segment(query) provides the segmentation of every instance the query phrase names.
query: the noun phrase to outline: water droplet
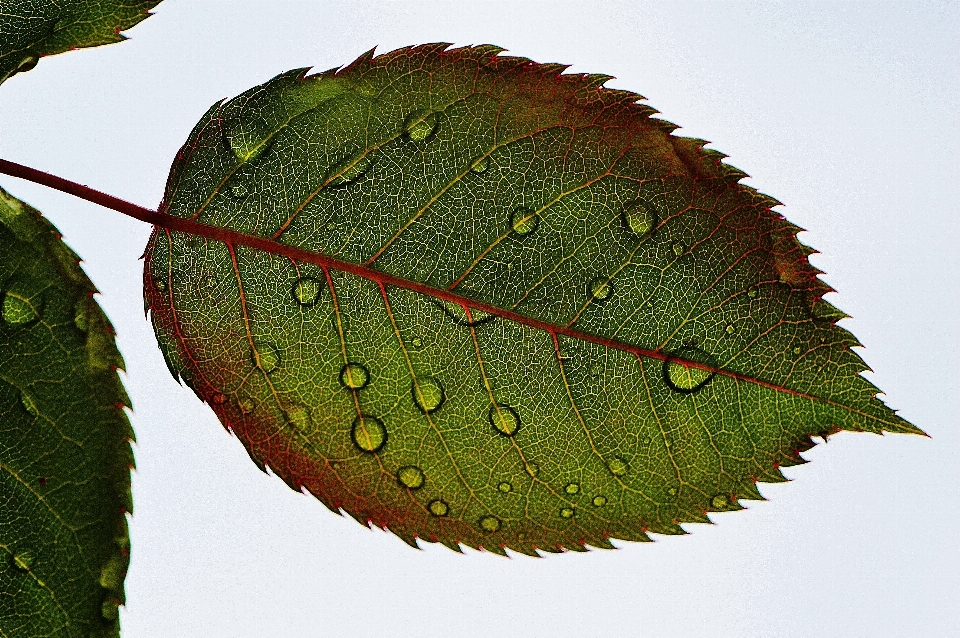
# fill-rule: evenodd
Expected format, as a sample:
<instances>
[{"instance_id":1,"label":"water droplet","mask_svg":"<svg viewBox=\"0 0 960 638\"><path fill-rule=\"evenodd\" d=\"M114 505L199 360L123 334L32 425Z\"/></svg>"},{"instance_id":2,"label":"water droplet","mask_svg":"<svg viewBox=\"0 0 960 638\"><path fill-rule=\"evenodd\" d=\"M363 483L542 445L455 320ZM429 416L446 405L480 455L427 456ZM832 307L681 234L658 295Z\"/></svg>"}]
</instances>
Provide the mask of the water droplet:
<instances>
[{"instance_id":1,"label":"water droplet","mask_svg":"<svg viewBox=\"0 0 960 638\"><path fill-rule=\"evenodd\" d=\"M449 318L459 325L466 326L475 326L494 318L494 315L477 309L470 309L469 315L464 307L460 304L442 300L434 302L441 307Z\"/></svg>"},{"instance_id":2,"label":"water droplet","mask_svg":"<svg viewBox=\"0 0 960 638\"><path fill-rule=\"evenodd\" d=\"M501 521L497 518L491 515L485 515L479 521L479 526L484 532L491 533L498 531L501 525Z\"/></svg>"},{"instance_id":3,"label":"water droplet","mask_svg":"<svg viewBox=\"0 0 960 638\"><path fill-rule=\"evenodd\" d=\"M539 474L540 468L538 464L534 462L530 462L525 464L525 470L531 477L535 477Z\"/></svg>"},{"instance_id":4,"label":"water droplet","mask_svg":"<svg viewBox=\"0 0 960 638\"><path fill-rule=\"evenodd\" d=\"M504 481L498 484L498 490L504 493L512 492L513 488L512 484Z\"/></svg>"},{"instance_id":5,"label":"water droplet","mask_svg":"<svg viewBox=\"0 0 960 638\"><path fill-rule=\"evenodd\" d=\"M676 496L678 492L677 488L675 487L672 487L668 488L667 493L671 496Z\"/></svg>"},{"instance_id":6,"label":"water droplet","mask_svg":"<svg viewBox=\"0 0 960 638\"><path fill-rule=\"evenodd\" d=\"M13 567L19 571L25 572L30 570L36 559L36 553L32 550L26 549L22 551L14 553L11 557L11 563Z\"/></svg>"},{"instance_id":7,"label":"water droplet","mask_svg":"<svg viewBox=\"0 0 960 638\"><path fill-rule=\"evenodd\" d=\"M607 462L607 469L615 476L620 477L625 475L629 472L629 467L626 461L619 457L614 457Z\"/></svg>"},{"instance_id":8,"label":"water droplet","mask_svg":"<svg viewBox=\"0 0 960 638\"><path fill-rule=\"evenodd\" d=\"M39 58L34 55L28 55L21 61L14 72L14 73L18 73L25 72L31 70L38 64Z\"/></svg>"},{"instance_id":9,"label":"water droplet","mask_svg":"<svg viewBox=\"0 0 960 638\"><path fill-rule=\"evenodd\" d=\"M259 344L252 352L251 357L255 366L260 368L265 372L270 372L276 368L280 362L280 356L275 347L268 343Z\"/></svg>"},{"instance_id":10,"label":"water droplet","mask_svg":"<svg viewBox=\"0 0 960 638\"><path fill-rule=\"evenodd\" d=\"M226 395L222 393L215 393L211 398L211 403L220 405L226 402Z\"/></svg>"},{"instance_id":11,"label":"water droplet","mask_svg":"<svg viewBox=\"0 0 960 638\"><path fill-rule=\"evenodd\" d=\"M405 133L409 140L416 142L424 141L436 131L439 119L438 113L426 111L418 111L409 116L405 128Z\"/></svg>"},{"instance_id":12,"label":"water droplet","mask_svg":"<svg viewBox=\"0 0 960 638\"><path fill-rule=\"evenodd\" d=\"M254 405L252 401L248 399L243 399L238 401L238 406L243 414L247 414L253 411Z\"/></svg>"},{"instance_id":13,"label":"water droplet","mask_svg":"<svg viewBox=\"0 0 960 638\"><path fill-rule=\"evenodd\" d=\"M288 425L297 430L305 430L311 423L309 409L305 406L299 404L295 404L286 408L285 417Z\"/></svg>"},{"instance_id":14,"label":"water droplet","mask_svg":"<svg viewBox=\"0 0 960 638\"><path fill-rule=\"evenodd\" d=\"M365 452L376 453L383 449L387 440L387 431L382 421L375 417L367 415L361 415L354 420L351 430L351 438L358 448Z\"/></svg>"},{"instance_id":15,"label":"water droplet","mask_svg":"<svg viewBox=\"0 0 960 638\"><path fill-rule=\"evenodd\" d=\"M596 507L603 507L607 502L607 498L602 495L596 495L592 500L593 505Z\"/></svg>"},{"instance_id":16,"label":"water droplet","mask_svg":"<svg viewBox=\"0 0 960 638\"><path fill-rule=\"evenodd\" d=\"M576 494L580 491L580 484L572 482L566 485L564 489L566 493L571 495Z\"/></svg>"},{"instance_id":17,"label":"water droplet","mask_svg":"<svg viewBox=\"0 0 960 638\"><path fill-rule=\"evenodd\" d=\"M321 289L321 284L317 279L310 277L300 277L293 286L292 291L294 299L302 306L313 306L318 300Z\"/></svg>"},{"instance_id":18,"label":"water droplet","mask_svg":"<svg viewBox=\"0 0 960 638\"><path fill-rule=\"evenodd\" d=\"M370 380L370 375L368 370L361 364L353 362L349 362L341 368L339 377L340 383L345 387L349 389L358 390L367 386Z\"/></svg>"},{"instance_id":19,"label":"water droplet","mask_svg":"<svg viewBox=\"0 0 960 638\"><path fill-rule=\"evenodd\" d=\"M501 404L493 404L490 409L488 416L489 422L497 432L505 436L511 437L515 435L520 427L520 419L516 412L512 407Z\"/></svg>"},{"instance_id":20,"label":"water droplet","mask_svg":"<svg viewBox=\"0 0 960 638\"><path fill-rule=\"evenodd\" d=\"M479 174L484 173L488 170L490 162L488 157L482 157L477 160L472 164L470 168L471 172Z\"/></svg>"},{"instance_id":21,"label":"water droplet","mask_svg":"<svg viewBox=\"0 0 960 638\"><path fill-rule=\"evenodd\" d=\"M722 495L717 495L712 498L711 504L714 509L726 509L729 505L729 500L727 496L720 494Z\"/></svg>"},{"instance_id":22,"label":"water droplet","mask_svg":"<svg viewBox=\"0 0 960 638\"><path fill-rule=\"evenodd\" d=\"M428 504L428 508L431 514L440 517L447 516L449 513L449 506L445 501L438 499L432 501Z\"/></svg>"},{"instance_id":23,"label":"water droplet","mask_svg":"<svg viewBox=\"0 0 960 638\"><path fill-rule=\"evenodd\" d=\"M748 297L753 298L757 297L758 293L757 289L755 288L751 288L748 292Z\"/></svg>"},{"instance_id":24,"label":"water droplet","mask_svg":"<svg viewBox=\"0 0 960 638\"><path fill-rule=\"evenodd\" d=\"M511 227L514 233L519 236L526 236L534 232L537 228L539 224L539 215L527 207L518 207L512 211L510 221Z\"/></svg>"},{"instance_id":25,"label":"water droplet","mask_svg":"<svg viewBox=\"0 0 960 638\"><path fill-rule=\"evenodd\" d=\"M21 402L23 406L29 414L35 417L38 416L39 412L35 404L31 398L25 393L21 393Z\"/></svg>"},{"instance_id":26,"label":"water droplet","mask_svg":"<svg viewBox=\"0 0 960 638\"><path fill-rule=\"evenodd\" d=\"M403 486L410 489L418 489L424 486L425 480L424 472L418 466L404 466L399 469L397 473L397 481Z\"/></svg>"},{"instance_id":27,"label":"water droplet","mask_svg":"<svg viewBox=\"0 0 960 638\"><path fill-rule=\"evenodd\" d=\"M714 368L712 357L704 351L694 346L687 346L671 354L669 358L663 363L663 377L668 386L675 391L683 393L693 393L698 391L708 384L715 377L715 372L689 364L701 364Z\"/></svg>"},{"instance_id":28,"label":"water droplet","mask_svg":"<svg viewBox=\"0 0 960 638\"><path fill-rule=\"evenodd\" d=\"M793 353L796 355L800 355L802 351L800 347L796 347L793 349Z\"/></svg>"},{"instance_id":29,"label":"water droplet","mask_svg":"<svg viewBox=\"0 0 960 638\"><path fill-rule=\"evenodd\" d=\"M414 337L411 341L411 345L416 349L421 349L423 346L423 341L422 339L418 337Z\"/></svg>"},{"instance_id":30,"label":"water droplet","mask_svg":"<svg viewBox=\"0 0 960 638\"><path fill-rule=\"evenodd\" d=\"M725 329L726 333L731 335L735 332L735 328L733 324L728 324Z\"/></svg>"},{"instance_id":31,"label":"water droplet","mask_svg":"<svg viewBox=\"0 0 960 638\"><path fill-rule=\"evenodd\" d=\"M3 307L3 317L6 322L12 325L22 326L35 320L38 316L32 305L24 297L7 292L4 298Z\"/></svg>"},{"instance_id":32,"label":"water droplet","mask_svg":"<svg viewBox=\"0 0 960 638\"><path fill-rule=\"evenodd\" d=\"M564 518L568 518L568 519L573 517L575 512L573 508L565 507L560 510L560 516Z\"/></svg>"},{"instance_id":33,"label":"water droplet","mask_svg":"<svg viewBox=\"0 0 960 638\"><path fill-rule=\"evenodd\" d=\"M587 293L596 301L605 301L613 295L613 285L603 277L598 277L587 284Z\"/></svg>"},{"instance_id":34,"label":"water droplet","mask_svg":"<svg viewBox=\"0 0 960 638\"><path fill-rule=\"evenodd\" d=\"M650 205L640 200L633 200L624 206L621 216L624 227L635 235L641 241L649 237L652 232L657 221L655 213Z\"/></svg>"},{"instance_id":35,"label":"water droplet","mask_svg":"<svg viewBox=\"0 0 960 638\"><path fill-rule=\"evenodd\" d=\"M675 255L679 257L684 253L685 247L680 243L675 243L672 248Z\"/></svg>"},{"instance_id":36,"label":"water droplet","mask_svg":"<svg viewBox=\"0 0 960 638\"><path fill-rule=\"evenodd\" d=\"M445 400L445 395L443 387L439 381L431 377L417 378L411 385L411 391L415 405L425 414L429 414L439 409Z\"/></svg>"},{"instance_id":37,"label":"water droplet","mask_svg":"<svg viewBox=\"0 0 960 638\"><path fill-rule=\"evenodd\" d=\"M79 331L86 332L89 328L89 317L87 299L83 298L75 304L74 323Z\"/></svg>"},{"instance_id":38,"label":"water droplet","mask_svg":"<svg viewBox=\"0 0 960 638\"><path fill-rule=\"evenodd\" d=\"M237 182L229 186L229 191L232 196L237 199L241 199L249 194L248 188L243 183Z\"/></svg>"},{"instance_id":39,"label":"water droplet","mask_svg":"<svg viewBox=\"0 0 960 638\"><path fill-rule=\"evenodd\" d=\"M361 177L371 168L373 161L369 155L365 155L352 162L346 162L333 172L339 172L341 173L330 182L330 186L339 186L348 184L357 180Z\"/></svg>"},{"instance_id":40,"label":"water droplet","mask_svg":"<svg viewBox=\"0 0 960 638\"><path fill-rule=\"evenodd\" d=\"M103 602L101 608L101 615L106 620L112 621L118 619L118 612L119 600L114 597L115 596L109 595Z\"/></svg>"}]
</instances>

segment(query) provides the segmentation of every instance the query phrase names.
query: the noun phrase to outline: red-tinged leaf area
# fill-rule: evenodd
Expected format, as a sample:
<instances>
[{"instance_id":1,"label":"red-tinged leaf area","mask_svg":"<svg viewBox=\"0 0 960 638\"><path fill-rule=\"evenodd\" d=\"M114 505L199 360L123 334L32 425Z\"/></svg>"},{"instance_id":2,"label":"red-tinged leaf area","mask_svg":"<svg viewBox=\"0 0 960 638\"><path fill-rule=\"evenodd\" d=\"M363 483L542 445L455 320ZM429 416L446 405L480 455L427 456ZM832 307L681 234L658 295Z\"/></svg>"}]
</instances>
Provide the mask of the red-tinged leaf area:
<instances>
[{"instance_id":1,"label":"red-tinged leaf area","mask_svg":"<svg viewBox=\"0 0 960 638\"><path fill-rule=\"evenodd\" d=\"M699 140L683 138L635 93L603 88L608 76L563 74L565 67L502 55L493 45L454 49L440 43L363 56L345 68L312 75L297 69L209 109L174 161L161 211L171 221L156 229L145 251L145 300L172 374L188 383L244 445L256 464L362 522L386 528L413 545L419 539L504 553L611 547L610 539L649 540L648 533L683 534L682 522L709 522L708 512L740 509L742 500L761 498L756 482L784 480L778 468L799 463L812 438L844 430L921 433L877 400L852 336L834 323L844 315L821 299L827 291L792 225L771 209L778 202L738 182L744 175Z\"/></svg>"}]
</instances>

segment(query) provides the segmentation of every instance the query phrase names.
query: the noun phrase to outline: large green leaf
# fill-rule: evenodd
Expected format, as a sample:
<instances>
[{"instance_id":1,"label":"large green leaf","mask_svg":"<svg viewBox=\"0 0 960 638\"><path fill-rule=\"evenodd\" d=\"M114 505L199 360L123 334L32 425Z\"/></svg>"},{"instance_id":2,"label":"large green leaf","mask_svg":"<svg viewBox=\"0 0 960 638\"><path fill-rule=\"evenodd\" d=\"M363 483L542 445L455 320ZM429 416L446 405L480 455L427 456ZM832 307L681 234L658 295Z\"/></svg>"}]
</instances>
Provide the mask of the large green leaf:
<instances>
[{"instance_id":1,"label":"large green leaf","mask_svg":"<svg viewBox=\"0 0 960 638\"><path fill-rule=\"evenodd\" d=\"M607 76L562 75L564 67L504 56L493 46L447 50L447 45L429 45L361 58L346 68L304 78L305 70L293 70L208 111L176 158L161 209L172 221L154 233L146 251L145 294L160 344L173 374L184 379L242 441L255 463L360 520L388 528L404 539L525 551L609 547L609 537L647 541L647 532L682 533L681 522L707 522L707 512L738 509L740 499L760 498L755 482L784 480L777 467L799 463L812 438L842 430L920 432L879 402L849 333L833 324L843 315L820 298L826 291L791 225L771 209L776 201L738 183L743 174L698 140L682 138L635 94L602 88Z\"/></svg>"},{"instance_id":2,"label":"large green leaf","mask_svg":"<svg viewBox=\"0 0 960 638\"><path fill-rule=\"evenodd\" d=\"M84 47L90 47L119 42L126 38L119 32L137 24L150 15L148 11L159 4L160 0L1 0L0 5L0 83L14 74L32 69L41 57Z\"/></svg>"},{"instance_id":3,"label":"large green leaf","mask_svg":"<svg viewBox=\"0 0 960 638\"><path fill-rule=\"evenodd\" d=\"M38 212L0 189L0 296L3 302L0 323L0 563L0 637L58 636L83 638L120 635L116 607L124 601L123 581L129 558L129 544L125 512L131 512L130 481L132 431L123 408L130 404L116 372L124 364L115 346L113 329L93 297L95 290L79 266L77 256L61 241L59 233Z\"/></svg>"}]
</instances>

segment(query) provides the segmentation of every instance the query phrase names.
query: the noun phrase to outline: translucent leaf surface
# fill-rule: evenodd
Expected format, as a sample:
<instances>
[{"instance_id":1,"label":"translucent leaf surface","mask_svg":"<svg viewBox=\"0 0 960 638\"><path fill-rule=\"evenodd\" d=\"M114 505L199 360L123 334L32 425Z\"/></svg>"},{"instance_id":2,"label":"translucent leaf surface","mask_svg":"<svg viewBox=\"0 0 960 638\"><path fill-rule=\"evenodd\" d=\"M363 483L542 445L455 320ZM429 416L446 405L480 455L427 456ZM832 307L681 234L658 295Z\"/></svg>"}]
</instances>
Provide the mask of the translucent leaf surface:
<instances>
[{"instance_id":1,"label":"translucent leaf surface","mask_svg":"<svg viewBox=\"0 0 960 638\"><path fill-rule=\"evenodd\" d=\"M59 233L36 211L0 189L0 295L3 307L0 322L0 583L0 635L12 638L49 636L85 638L119 636L117 608L124 600L123 583L130 553L125 512L131 511L130 480L132 431L123 408L130 404L116 372L123 362L115 346L113 329L93 297L95 290L79 266L77 257L60 239Z\"/></svg>"},{"instance_id":2,"label":"translucent leaf surface","mask_svg":"<svg viewBox=\"0 0 960 638\"><path fill-rule=\"evenodd\" d=\"M812 438L842 430L920 432L878 401L851 334L833 324L843 315L821 299L828 290L795 237L798 229L770 209L778 202L738 183L743 174L698 140L678 137L637 94L601 88L607 76L562 75L564 67L504 56L493 46L448 50L445 45L429 45L361 58L344 69L307 77L293 70L207 111L174 162L161 212L198 223L185 232L158 228L146 249L145 296L167 363L243 442L254 462L360 520L390 529L402 538L526 552L610 546L609 538L647 540L647 533L681 534L683 522L707 522L707 512L739 509L741 499L760 498L755 482L783 480L778 467L799 463Z\"/></svg>"},{"instance_id":3,"label":"translucent leaf surface","mask_svg":"<svg viewBox=\"0 0 960 638\"><path fill-rule=\"evenodd\" d=\"M119 31L132 27L150 15L147 11L159 4L160 0L3 0L0 4L0 83L14 74L34 68L40 57L65 52L76 48L89 47L119 42L126 38Z\"/></svg>"}]
</instances>

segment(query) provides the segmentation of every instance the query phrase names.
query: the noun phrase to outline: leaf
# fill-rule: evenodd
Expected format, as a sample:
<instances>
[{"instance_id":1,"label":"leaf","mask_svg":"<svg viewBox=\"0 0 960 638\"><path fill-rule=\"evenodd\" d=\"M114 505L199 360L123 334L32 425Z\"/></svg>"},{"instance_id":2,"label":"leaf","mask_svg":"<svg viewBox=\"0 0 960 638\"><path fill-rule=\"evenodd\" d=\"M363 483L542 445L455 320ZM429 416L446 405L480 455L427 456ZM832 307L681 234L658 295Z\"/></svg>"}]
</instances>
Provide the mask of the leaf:
<instances>
[{"instance_id":1,"label":"leaf","mask_svg":"<svg viewBox=\"0 0 960 638\"><path fill-rule=\"evenodd\" d=\"M0 189L0 296L3 300L0 330L0 561L0 635L7 637L48 636L104 637L120 635L116 607L124 601L123 582L129 558L129 542L125 512L131 512L130 479L133 433L123 408L131 404L115 371L124 365L115 345L113 328L92 296L97 291L78 265L78 257L61 241L59 233L39 212Z\"/></svg>"},{"instance_id":2,"label":"leaf","mask_svg":"<svg viewBox=\"0 0 960 638\"><path fill-rule=\"evenodd\" d=\"M778 202L738 182L743 175L700 141L681 137L634 93L601 88L608 76L560 74L565 67L503 56L492 46L448 50L442 43L365 56L343 69L307 77L295 69L207 111L174 162L161 210L171 221L155 231L146 249L145 298L168 367L206 401L262 469L268 466L293 489L306 489L330 508L392 531L412 545L416 538L501 552L611 547L609 538L648 540L647 533L682 534L681 522L708 522L707 512L741 509L740 500L761 498L755 482L784 480L778 468L799 463L812 438L845 429L921 433L878 401L851 334L833 324L841 315L821 297L831 289L818 279L793 226L770 209Z\"/></svg>"},{"instance_id":3,"label":"leaf","mask_svg":"<svg viewBox=\"0 0 960 638\"><path fill-rule=\"evenodd\" d=\"M56 54L79 48L90 47L119 42L127 38L119 33L137 24L151 15L148 10L159 4L159 0L4 0L0 13L0 84L15 73L28 71L35 67L40 57Z\"/></svg>"}]
</instances>

